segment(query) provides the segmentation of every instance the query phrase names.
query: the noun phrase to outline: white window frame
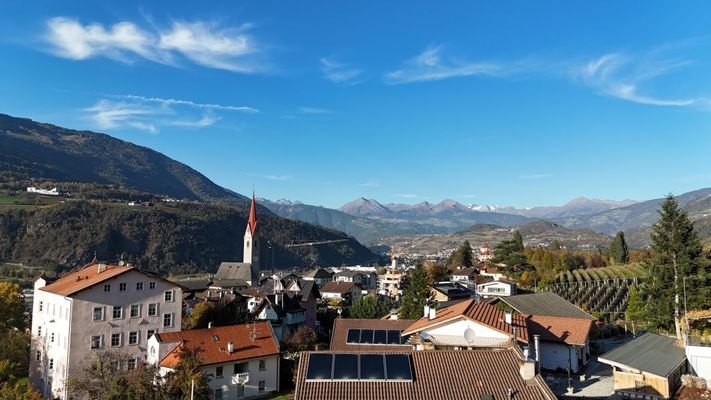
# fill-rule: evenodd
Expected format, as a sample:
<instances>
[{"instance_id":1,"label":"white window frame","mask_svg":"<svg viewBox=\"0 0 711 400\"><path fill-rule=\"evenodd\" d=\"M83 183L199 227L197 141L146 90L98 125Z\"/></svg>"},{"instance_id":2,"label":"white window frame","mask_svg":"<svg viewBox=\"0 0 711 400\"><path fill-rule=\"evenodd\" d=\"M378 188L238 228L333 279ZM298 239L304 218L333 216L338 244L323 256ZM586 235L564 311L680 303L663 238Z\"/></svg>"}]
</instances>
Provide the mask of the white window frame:
<instances>
[{"instance_id":1,"label":"white window frame","mask_svg":"<svg viewBox=\"0 0 711 400\"><path fill-rule=\"evenodd\" d=\"M136 282L136 290L138 291L142 291L144 288L144 282L140 281L142 282Z\"/></svg>"},{"instance_id":2,"label":"white window frame","mask_svg":"<svg viewBox=\"0 0 711 400\"><path fill-rule=\"evenodd\" d=\"M119 283L119 292L126 292L127 290L127 283L123 282L121 283Z\"/></svg>"},{"instance_id":3,"label":"white window frame","mask_svg":"<svg viewBox=\"0 0 711 400\"><path fill-rule=\"evenodd\" d=\"M127 359L127 369L130 370L136 369L138 365L137 358Z\"/></svg>"},{"instance_id":4,"label":"white window frame","mask_svg":"<svg viewBox=\"0 0 711 400\"><path fill-rule=\"evenodd\" d=\"M147 332L146 340L149 340L153 335L158 333L158 329L157 328L155 329L148 329Z\"/></svg>"},{"instance_id":5,"label":"white window frame","mask_svg":"<svg viewBox=\"0 0 711 400\"><path fill-rule=\"evenodd\" d=\"M90 337L90 349L92 350L96 350L103 349L104 347L103 335L94 335ZM97 338L99 339L98 346L99 347L95 347L94 344L94 339Z\"/></svg>"},{"instance_id":6,"label":"white window frame","mask_svg":"<svg viewBox=\"0 0 711 400\"><path fill-rule=\"evenodd\" d=\"M148 308L148 316L151 317L155 317L160 315L159 307L159 303L149 303ZM153 313L151 313L151 307L153 307Z\"/></svg>"},{"instance_id":7,"label":"white window frame","mask_svg":"<svg viewBox=\"0 0 711 400\"><path fill-rule=\"evenodd\" d=\"M174 291L172 290L168 290L164 291L164 301L167 302L174 302L175 300Z\"/></svg>"},{"instance_id":8,"label":"white window frame","mask_svg":"<svg viewBox=\"0 0 711 400\"><path fill-rule=\"evenodd\" d=\"M130 331L128 335L128 345L138 345L140 342L140 331Z\"/></svg>"},{"instance_id":9,"label":"white window frame","mask_svg":"<svg viewBox=\"0 0 711 400\"><path fill-rule=\"evenodd\" d=\"M141 304L132 304L130 307L130 312L129 314L130 318L140 318L141 316ZM135 316L133 312L134 310L134 306L137 312Z\"/></svg>"},{"instance_id":10,"label":"white window frame","mask_svg":"<svg viewBox=\"0 0 711 400\"><path fill-rule=\"evenodd\" d=\"M263 359L259 359L261 360L258 360L259 371L266 371L266 361Z\"/></svg>"},{"instance_id":11,"label":"white window frame","mask_svg":"<svg viewBox=\"0 0 711 400\"><path fill-rule=\"evenodd\" d=\"M124 318L123 307L121 306L112 306L112 319L117 320L123 319ZM117 318L115 313L118 309L120 312L118 317Z\"/></svg>"},{"instance_id":12,"label":"white window frame","mask_svg":"<svg viewBox=\"0 0 711 400\"><path fill-rule=\"evenodd\" d=\"M111 344L110 342L111 347L121 347L122 345L122 334L120 333L112 333L111 336ZM118 338L118 344L116 345L113 344L113 340L115 336L116 334Z\"/></svg>"},{"instance_id":13,"label":"white window frame","mask_svg":"<svg viewBox=\"0 0 711 400\"><path fill-rule=\"evenodd\" d=\"M105 308L103 307L94 307L92 311L92 321L104 321L105 319ZM100 310L100 316L98 319L96 314L97 310Z\"/></svg>"},{"instance_id":14,"label":"white window frame","mask_svg":"<svg viewBox=\"0 0 711 400\"><path fill-rule=\"evenodd\" d=\"M164 329L166 327L168 328L173 327L174 323L174 317L173 313L167 313L163 314L163 325ZM166 317L168 317L170 322L167 326L166 324Z\"/></svg>"}]
</instances>

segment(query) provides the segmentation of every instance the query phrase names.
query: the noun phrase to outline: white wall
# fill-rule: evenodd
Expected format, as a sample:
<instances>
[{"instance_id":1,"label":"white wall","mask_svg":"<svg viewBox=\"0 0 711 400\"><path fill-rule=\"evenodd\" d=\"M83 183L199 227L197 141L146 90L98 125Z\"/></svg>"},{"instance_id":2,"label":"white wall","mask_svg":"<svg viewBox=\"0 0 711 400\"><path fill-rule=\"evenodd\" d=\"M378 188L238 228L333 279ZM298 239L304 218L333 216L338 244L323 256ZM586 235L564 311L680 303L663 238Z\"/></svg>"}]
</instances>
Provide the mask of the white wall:
<instances>
[{"instance_id":1,"label":"white wall","mask_svg":"<svg viewBox=\"0 0 711 400\"><path fill-rule=\"evenodd\" d=\"M705 379L711 383L711 347L707 346L692 346L686 345L686 354L688 362L693 372L698 376Z\"/></svg>"},{"instance_id":2,"label":"white wall","mask_svg":"<svg viewBox=\"0 0 711 400\"><path fill-rule=\"evenodd\" d=\"M463 336L465 330L468 328L472 329L477 337L500 339L507 339L511 337L506 334L498 331L482 324L480 324L470 320L462 320L430 329L423 330L428 334L435 335L440 334L454 336Z\"/></svg>"},{"instance_id":3,"label":"white wall","mask_svg":"<svg viewBox=\"0 0 711 400\"><path fill-rule=\"evenodd\" d=\"M265 369L260 372L259 365L259 359L248 360L249 381L245 384L244 393L245 396L240 398L245 398L265 395L266 393L278 391L278 382L279 360L279 356L271 356L273 357L262 358L265 362ZM232 383L232 376L236 362L231 362L204 367L200 370L209 377L209 383L210 389L214 392L215 389L221 388L223 392L223 400L234 400L238 399L237 385ZM223 370L223 378L216 378L216 371L218 366L222 366ZM259 381L265 381L265 391L259 392Z\"/></svg>"},{"instance_id":4,"label":"white wall","mask_svg":"<svg viewBox=\"0 0 711 400\"><path fill-rule=\"evenodd\" d=\"M512 285L502 282L492 282L489 283L477 285L477 294L484 296L512 296Z\"/></svg>"},{"instance_id":5,"label":"white wall","mask_svg":"<svg viewBox=\"0 0 711 400\"><path fill-rule=\"evenodd\" d=\"M559 368L565 370L568 366L570 356L571 372L577 372L579 368L578 361L578 351L575 347L564 344L552 342L548 342L540 341L541 350L540 358L541 368L554 370Z\"/></svg>"}]
</instances>

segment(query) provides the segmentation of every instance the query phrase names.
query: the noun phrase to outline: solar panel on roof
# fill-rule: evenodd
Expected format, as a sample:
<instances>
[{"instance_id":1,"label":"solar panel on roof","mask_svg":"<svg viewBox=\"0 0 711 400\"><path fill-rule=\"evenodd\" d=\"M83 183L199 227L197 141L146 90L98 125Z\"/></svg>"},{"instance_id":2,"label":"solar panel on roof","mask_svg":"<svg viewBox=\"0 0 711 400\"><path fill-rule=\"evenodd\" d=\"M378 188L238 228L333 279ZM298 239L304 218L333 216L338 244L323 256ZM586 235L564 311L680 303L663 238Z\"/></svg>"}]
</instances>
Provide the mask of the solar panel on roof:
<instances>
[{"instance_id":1,"label":"solar panel on roof","mask_svg":"<svg viewBox=\"0 0 711 400\"><path fill-rule=\"evenodd\" d=\"M332 354L327 354L318 353L314 354L310 354L308 367L306 379L322 380L323 379L331 379L332 375Z\"/></svg>"},{"instance_id":2,"label":"solar panel on roof","mask_svg":"<svg viewBox=\"0 0 711 400\"><path fill-rule=\"evenodd\" d=\"M401 331L397 330L388 330L387 333L387 344L392 344L396 345L401 344L400 340L402 339L400 337Z\"/></svg>"},{"instance_id":3,"label":"solar panel on roof","mask_svg":"<svg viewBox=\"0 0 711 400\"><path fill-rule=\"evenodd\" d=\"M409 355L401 354L385 354L386 366L386 375L388 380L412 380L412 372Z\"/></svg>"},{"instance_id":4,"label":"solar panel on roof","mask_svg":"<svg viewBox=\"0 0 711 400\"><path fill-rule=\"evenodd\" d=\"M376 344L386 344L387 342L387 331L383 330L375 330L374 332L374 336L373 343Z\"/></svg>"},{"instance_id":5,"label":"solar panel on roof","mask_svg":"<svg viewBox=\"0 0 711 400\"><path fill-rule=\"evenodd\" d=\"M362 354L360 357L360 380L385 380L384 360L383 355L379 354Z\"/></svg>"},{"instance_id":6,"label":"solar panel on roof","mask_svg":"<svg viewBox=\"0 0 711 400\"><path fill-rule=\"evenodd\" d=\"M359 378L358 371L358 354L335 354L333 362L333 380L356 380Z\"/></svg>"},{"instance_id":7,"label":"solar panel on roof","mask_svg":"<svg viewBox=\"0 0 711 400\"><path fill-rule=\"evenodd\" d=\"M355 344L360 343L360 339L361 331L360 329L348 329L347 339L347 343L351 344Z\"/></svg>"},{"instance_id":8,"label":"solar panel on roof","mask_svg":"<svg viewBox=\"0 0 711 400\"><path fill-rule=\"evenodd\" d=\"M373 342L373 330L369 329L363 329L361 330L360 343L363 344L372 344Z\"/></svg>"}]
</instances>

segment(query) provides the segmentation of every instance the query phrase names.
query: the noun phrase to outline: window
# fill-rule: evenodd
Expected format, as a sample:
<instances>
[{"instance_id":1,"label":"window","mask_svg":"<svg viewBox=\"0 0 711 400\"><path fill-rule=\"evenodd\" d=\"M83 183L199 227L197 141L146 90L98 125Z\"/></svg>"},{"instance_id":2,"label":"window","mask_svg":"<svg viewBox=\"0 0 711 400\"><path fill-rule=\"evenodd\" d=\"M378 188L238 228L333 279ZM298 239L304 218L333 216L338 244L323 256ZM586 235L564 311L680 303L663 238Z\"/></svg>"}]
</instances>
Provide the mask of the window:
<instances>
[{"instance_id":1,"label":"window","mask_svg":"<svg viewBox=\"0 0 711 400\"><path fill-rule=\"evenodd\" d=\"M216 366L216 377L218 378L222 378L223 376L223 368L222 366L218 366L217 368Z\"/></svg>"},{"instance_id":2,"label":"window","mask_svg":"<svg viewBox=\"0 0 711 400\"><path fill-rule=\"evenodd\" d=\"M172 313L165 313L163 317L163 326L166 327L172 327L173 323Z\"/></svg>"},{"instance_id":3,"label":"window","mask_svg":"<svg viewBox=\"0 0 711 400\"><path fill-rule=\"evenodd\" d=\"M144 283L142 282L137 282L136 285L136 290L138 291L142 291L143 289Z\"/></svg>"},{"instance_id":4,"label":"window","mask_svg":"<svg viewBox=\"0 0 711 400\"><path fill-rule=\"evenodd\" d=\"M52 342L52 344L55 340L55 333L53 332L51 333L50 334L50 342Z\"/></svg>"},{"instance_id":5,"label":"window","mask_svg":"<svg viewBox=\"0 0 711 400\"><path fill-rule=\"evenodd\" d=\"M120 306L113 306L112 313L113 320L114 319L122 319L123 317L123 308Z\"/></svg>"},{"instance_id":6,"label":"window","mask_svg":"<svg viewBox=\"0 0 711 400\"><path fill-rule=\"evenodd\" d=\"M242 363L238 363L234 364L234 374L249 372L248 363L244 362Z\"/></svg>"},{"instance_id":7,"label":"window","mask_svg":"<svg viewBox=\"0 0 711 400\"><path fill-rule=\"evenodd\" d=\"M53 370L54 365L54 361L55 360L51 359L49 361L49 369L52 370Z\"/></svg>"},{"instance_id":8,"label":"window","mask_svg":"<svg viewBox=\"0 0 711 400\"><path fill-rule=\"evenodd\" d=\"M91 336L91 349L99 349L103 348L103 335L100 335L96 336Z\"/></svg>"},{"instance_id":9,"label":"window","mask_svg":"<svg viewBox=\"0 0 711 400\"><path fill-rule=\"evenodd\" d=\"M164 301L167 302L172 302L173 300L173 291L171 290L164 292Z\"/></svg>"},{"instance_id":10,"label":"window","mask_svg":"<svg viewBox=\"0 0 711 400\"><path fill-rule=\"evenodd\" d=\"M103 321L104 319L104 308L102 307L94 307L93 312L93 321Z\"/></svg>"},{"instance_id":11,"label":"window","mask_svg":"<svg viewBox=\"0 0 711 400\"><path fill-rule=\"evenodd\" d=\"M130 317L132 318L136 318L140 317L140 305L138 304L132 304L130 308Z\"/></svg>"},{"instance_id":12,"label":"window","mask_svg":"<svg viewBox=\"0 0 711 400\"><path fill-rule=\"evenodd\" d=\"M157 334L157 329L148 329L147 332L147 339L150 339L156 332Z\"/></svg>"},{"instance_id":13,"label":"window","mask_svg":"<svg viewBox=\"0 0 711 400\"><path fill-rule=\"evenodd\" d=\"M244 384L240 384L238 385L237 386L237 397L240 398L244 397L245 394L244 393L245 386Z\"/></svg>"},{"instance_id":14,"label":"window","mask_svg":"<svg viewBox=\"0 0 711 400\"><path fill-rule=\"evenodd\" d=\"M41 351L36 351L35 359L36 361L40 361L41 359L42 354Z\"/></svg>"},{"instance_id":15,"label":"window","mask_svg":"<svg viewBox=\"0 0 711 400\"><path fill-rule=\"evenodd\" d=\"M39 301L39 312L42 312L43 310L43 301Z\"/></svg>"},{"instance_id":16,"label":"window","mask_svg":"<svg viewBox=\"0 0 711 400\"><path fill-rule=\"evenodd\" d=\"M223 398L223 391L220 387L220 389L215 389L214 392L214 399L217 400L222 400Z\"/></svg>"},{"instance_id":17,"label":"window","mask_svg":"<svg viewBox=\"0 0 711 400\"><path fill-rule=\"evenodd\" d=\"M138 344L139 340L139 331L132 331L134 332L129 332L128 340L128 344L130 345L134 345Z\"/></svg>"},{"instance_id":18,"label":"window","mask_svg":"<svg viewBox=\"0 0 711 400\"><path fill-rule=\"evenodd\" d=\"M137 364L137 360L135 358L133 359L129 359L127 362L127 369L130 370L136 369Z\"/></svg>"},{"instance_id":19,"label":"window","mask_svg":"<svg viewBox=\"0 0 711 400\"><path fill-rule=\"evenodd\" d=\"M38 326L37 335L41 337L42 335L42 326Z\"/></svg>"},{"instance_id":20,"label":"window","mask_svg":"<svg viewBox=\"0 0 711 400\"><path fill-rule=\"evenodd\" d=\"M125 283L120 283L119 286L119 291L122 292L126 291L127 289L127 284Z\"/></svg>"},{"instance_id":21,"label":"window","mask_svg":"<svg viewBox=\"0 0 711 400\"><path fill-rule=\"evenodd\" d=\"M156 287L156 282L149 282L149 289L155 289Z\"/></svg>"},{"instance_id":22,"label":"window","mask_svg":"<svg viewBox=\"0 0 711 400\"><path fill-rule=\"evenodd\" d=\"M266 365L265 360L259 360L259 371L265 371L266 369Z\"/></svg>"},{"instance_id":23,"label":"window","mask_svg":"<svg viewBox=\"0 0 711 400\"><path fill-rule=\"evenodd\" d=\"M109 284L104 284L103 287L104 292L110 292L111 290L111 285Z\"/></svg>"},{"instance_id":24,"label":"window","mask_svg":"<svg viewBox=\"0 0 711 400\"><path fill-rule=\"evenodd\" d=\"M265 390L265 382L264 380L260 380L258 384L259 392L264 392Z\"/></svg>"},{"instance_id":25,"label":"window","mask_svg":"<svg viewBox=\"0 0 711 400\"><path fill-rule=\"evenodd\" d=\"M158 314L158 304L156 303L150 303L148 306L148 316L152 317L153 316L157 316Z\"/></svg>"},{"instance_id":26,"label":"window","mask_svg":"<svg viewBox=\"0 0 711 400\"><path fill-rule=\"evenodd\" d=\"M117 347L121 346L121 334L119 333L113 333L111 336L111 346L113 347Z\"/></svg>"}]
</instances>

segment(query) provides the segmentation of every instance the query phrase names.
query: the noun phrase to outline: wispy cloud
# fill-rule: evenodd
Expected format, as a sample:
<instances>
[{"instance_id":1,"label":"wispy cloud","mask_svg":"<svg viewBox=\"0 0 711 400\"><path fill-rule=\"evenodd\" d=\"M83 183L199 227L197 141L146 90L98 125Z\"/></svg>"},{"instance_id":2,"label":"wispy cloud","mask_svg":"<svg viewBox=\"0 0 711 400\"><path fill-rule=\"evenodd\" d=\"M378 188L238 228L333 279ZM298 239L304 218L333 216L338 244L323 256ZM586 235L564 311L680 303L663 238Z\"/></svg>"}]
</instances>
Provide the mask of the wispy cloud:
<instances>
[{"instance_id":1,"label":"wispy cloud","mask_svg":"<svg viewBox=\"0 0 711 400\"><path fill-rule=\"evenodd\" d=\"M291 175L286 174L280 175L275 174L253 173L247 173L246 175L263 179L278 181L285 181L294 179L295 178Z\"/></svg>"},{"instance_id":2,"label":"wispy cloud","mask_svg":"<svg viewBox=\"0 0 711 400\"><path fill-rule=\"evenodd\" d=\"M192 22L174 21L165 30L158 27L143 28L131 21L122 21L106 27L99 23L83 24L76 19L65 17L55 17L48 20L45 38L51 47L50 51L60 57L76 60L104 57L123 62L130 63L138 59L143 59L167 65L178 65L185 60L201 66L241 73L259 73L267 71L269 67L264 61L264 51L249 32L251 25L247 24L237 27L224 27L217 23L206 21L196 21Z\"/></svg>"},{"instance_id":3,"label":"wispy cloud","mask_svg":"<svg viewBox=\"0 0 711 400\"><path fill-rule=\"evenodd\" d=\"M574 75L580 79L583 83L591 87L599 93L605 95L640 104L659 106L683 107L701 104L708 104L708 100L694 97L674 98L649 95L640 93L640 86L645 83L657 77L670 73L679 68L689 64L688 60L670 59L660 59L657 51L644 54L609 53L589 61L573 70Z\"/></svg>"},{"instance_id":4,"label":"wispy cloud","mask_svg":"<svg viewBox=\"0 0 711 400\"><path fill-rule=\"evenodd\" d=\"M548 173L535 173L531 174L526 174L520 175L520 178L526 180L536 180L548 178L553 176L552 174Z\"/></svg>"},{"instance_id":5,"label":"wispy cloud","mask_svg":"<svg viewBox=\"0 0 711 400\"><path fill-rule=\"evenodd\" d=\"M477 61L449 58L445 58L442 53L442 46L430 46L417 56L405 62L401 68L394 71L388 72L385 76L385 82L392 84L398 84L427 81L434 81L457 77L481 75L488 76L497 76L507 74L511 72L513 65L484 61Z\"/></svg>"},{"instance_id":6,"label":"wispy cloud","mask_svg":"<svg viewBox=\"0 0 711 400\"><path fill-rule=\"evenodd\" d=\"M361 69L353 67L352 65L338 61L332 57L325 57L320 59L321 70L325 78L333 82L343 84L356 84L361 82L360 78L363 72Z\"/></svg>"},{"instance_id":7,"label":"wispy cloud","mask_svg":"<svg viewBox=\"0 0 711 400\"><path fill-rule=\"evenodd\" d=\"M334 112L328 109L315 107L298 107L298 111L303 114L331 114Z\"/></svg>"},{"instance_id":8,"label":"wispy cloud","mask_svg":"<svg viewBox=\"0 0 711 400\"><path fill-rule=\"evenodd\" d=\"M91 120L97 128L107 130L132 128L155 134L159 132L160 127L167 126L196 129L211 126L221 119L217 112L228 112L255 113L259 111L252 107L202 103L198 103L193 101L132 95L110 95L99 100L92 106L84 109L85 116Z\"/></svg>"}]
</instances>

